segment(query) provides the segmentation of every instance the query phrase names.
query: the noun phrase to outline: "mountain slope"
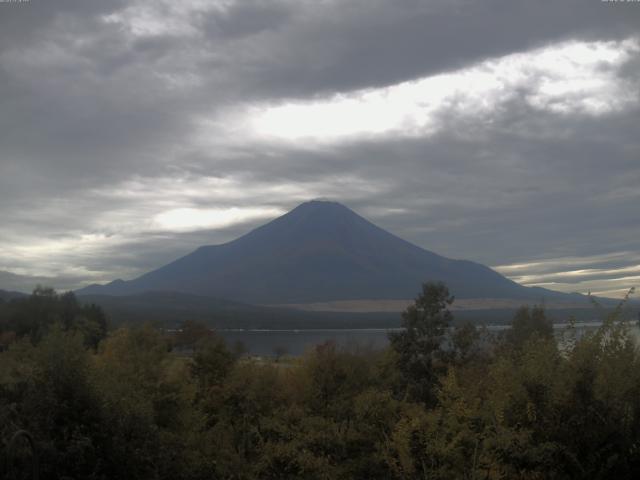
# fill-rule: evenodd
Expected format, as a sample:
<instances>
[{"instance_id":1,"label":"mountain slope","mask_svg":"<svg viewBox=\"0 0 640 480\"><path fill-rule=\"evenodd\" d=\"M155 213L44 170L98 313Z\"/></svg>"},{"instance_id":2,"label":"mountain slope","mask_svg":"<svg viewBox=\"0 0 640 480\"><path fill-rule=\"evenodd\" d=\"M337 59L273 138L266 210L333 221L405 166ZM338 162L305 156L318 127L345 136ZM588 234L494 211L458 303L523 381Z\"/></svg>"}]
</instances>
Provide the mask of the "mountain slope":
<instances>
[{"instance_id":1,"label":"mountain slope","mask_svg":"<svg viewBox=\"0 0 640 480\"><path fill-rule=\"evenodd\" d=\"M539 300L570 296L537 288L526 288L508 279L487 267L470 261L448 259L409 243L376 226L344 206L333 202L313 201L302 204L286 214L227 244L202 247L171 263L131 281L119 280L103 286L90 286L77 293L86 294L125 295L155 290L172 291L209 296L250 303L276 304L358 299L404 299L414 297L423 281L443 280L458 298L509 298Z\"/></svg>"},{"instance_id":2,"label":"mountain slope","mask_svg":"<svg viewBox=\"0 0 640 480\"><path fill-rule=\"evenodd\" d=\"M12 291L0 290L0 300L7 301L9 301L15 299L23 298L27 296L26 294L19 292Z\"/></svg>"}]
</instances>

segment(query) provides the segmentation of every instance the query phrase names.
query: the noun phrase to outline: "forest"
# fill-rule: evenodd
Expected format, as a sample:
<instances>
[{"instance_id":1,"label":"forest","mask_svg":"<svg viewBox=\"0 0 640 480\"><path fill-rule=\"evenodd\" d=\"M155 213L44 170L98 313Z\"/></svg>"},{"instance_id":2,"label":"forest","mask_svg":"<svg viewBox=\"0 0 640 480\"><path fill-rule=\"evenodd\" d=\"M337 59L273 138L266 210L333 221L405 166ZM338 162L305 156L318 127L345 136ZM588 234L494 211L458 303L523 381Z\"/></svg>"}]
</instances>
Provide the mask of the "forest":
<instances>
[{"instance_id":1,"label":"forest","mask_svg":"<svg viewBox=\"0 0 640 480\"><path fill-rule=\"evenodd\" d=\"M112 328L99 306L81 304L73 294L38 288L30 297L0 302L0 472L9 478L90 479L580 479L637 478L640 473L640 353L625 314L624 301L595 330L580 334L573 323L556 335L542 306L524 306L514 314L510 329L496 336L472 324L453 325L452 296L444 284L426 283L414 303L402 315L403 330L390 334L388 349L343 348L331 343L320 344L301 357L264 359L250 357L202 324L186 320L178 332L166 332L149 324Z\"/></svg>"}]
</instances>

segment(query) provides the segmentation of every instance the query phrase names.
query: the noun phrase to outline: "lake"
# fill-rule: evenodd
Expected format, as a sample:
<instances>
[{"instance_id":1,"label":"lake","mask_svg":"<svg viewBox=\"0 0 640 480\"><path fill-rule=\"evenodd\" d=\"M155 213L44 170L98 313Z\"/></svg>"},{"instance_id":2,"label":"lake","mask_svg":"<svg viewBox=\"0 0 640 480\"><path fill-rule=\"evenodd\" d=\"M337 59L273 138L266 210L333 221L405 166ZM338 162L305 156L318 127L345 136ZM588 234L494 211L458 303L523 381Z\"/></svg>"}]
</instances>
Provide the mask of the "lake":
<instances>
[{"instance_id":1,"label":"lake","mask_svg":"<svg viewBox=\"0 0 640 480\"><path fill-rule=\"evenodd\" d=\"M388 345L388 332L401 330L397 328L388 329L380 328L362 328L360 329L309 329L287 330L247 329L222 329L217 331L226 341L228 345L232 346L237 342L242 342L250 355L263 356L272 356L277 349L282 349L288 355L300 355L316 345L329 341L333 341L338 345L349 348L364 347L383 348ZM575 327L579 334L599 327L601 322L578 322ZM510 327L503 325L490 325L486 327L488 331L496 333ZM554 324L554 328L559 334L569 325L565 323ZM640 330L635 322L632 327L635 334L640 337Z\"/></svg>"}]
</instances>

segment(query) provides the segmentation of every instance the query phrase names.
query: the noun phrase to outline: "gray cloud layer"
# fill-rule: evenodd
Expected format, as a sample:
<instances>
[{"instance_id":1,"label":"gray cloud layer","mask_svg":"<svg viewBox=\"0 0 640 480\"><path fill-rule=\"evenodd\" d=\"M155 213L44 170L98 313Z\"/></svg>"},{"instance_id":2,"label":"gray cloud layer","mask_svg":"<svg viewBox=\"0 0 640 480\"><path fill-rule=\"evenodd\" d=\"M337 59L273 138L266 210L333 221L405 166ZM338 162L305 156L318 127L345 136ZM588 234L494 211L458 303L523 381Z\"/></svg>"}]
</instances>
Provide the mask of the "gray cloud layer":
<instances>
[{"instance_id":1,"label":"gray cloud layer","mask_svg":"<svg viewBox=\"0 0 640 480\"><path fill-rule=\"evenodd\" d=\"M387 229L438 253L500 266L548 260L544 272L533 268L504 272L520 280L566 290L617 291L636 282L628 273L602 273L638 265L640 153L638 135L640 54L637 48L640 4L617 2L511 2L334 0L314 1L228 1L212 2L32 0L28 3L0 3L0 269L18 274L61 279L54 281L61 289L119 277L130 278L201 245L226 241L311 197L329 197L343 202ZM329 102L398 83L478 68L482 70L515 53L525 55L573 42L602 46L626 55L622 61L602 62L576 77L568 92L554 93L565 74L561 64L549 75L519 64L525 78L504 87L505 96L485 98L490 105L471 111L459 93L446 98L432 116L433 132L357 135L338 141L284 141L250 131L246 109L263 110L292 102ZM205 223L197 227L171 228L159 221L161 212L188 211L222 212L230 208L265 210L237 221ZM589 258L619 252L626 253L599 263L586 284L567 272L581 267L564 265L557 259L584 258L582 267L593 268ZM5 274L0 287L24 289L24 281ZM590 84L592 73L611 80L610 88ZM583 88L584 97L572 99Z\"/></svg>"}]
</instances>

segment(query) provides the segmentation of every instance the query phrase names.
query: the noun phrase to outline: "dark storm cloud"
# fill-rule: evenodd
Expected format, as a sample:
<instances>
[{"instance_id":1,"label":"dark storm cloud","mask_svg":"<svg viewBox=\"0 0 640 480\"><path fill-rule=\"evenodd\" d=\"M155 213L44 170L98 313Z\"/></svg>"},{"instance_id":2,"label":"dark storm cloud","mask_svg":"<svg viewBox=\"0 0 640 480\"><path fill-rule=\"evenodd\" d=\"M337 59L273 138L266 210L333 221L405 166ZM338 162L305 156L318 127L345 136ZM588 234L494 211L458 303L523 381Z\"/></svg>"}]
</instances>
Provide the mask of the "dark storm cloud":
<instances>
[{"instance_id":1,"label":"dark storm cloud","mask_svg":"<svg viewBox=\"0 0 640 480\"><path fill-rule=\"evenodd\" d=\"M272 31L284 26L291 18L294 9L291 5L284 2L276 1L270 2L250 0L244 2L232 4L229 8L206 14L200 18L201 25L210 40L226 41L249 36L253 36L268 31Z\"/></svg>"},{"instance_id":2,"label":"dark storm cloud","mask_svg":"<svg viewBox=\"0 0 640 480\"><path fill-rule=\"evenodd\" d=\"M493 0L487 2L467 1L433 1L403 0L392 2L378 0L315 2L315 8L309 8L309 2L237 2L229 11L208 13L205 23L207 36L213 49L221 42L230 47L233 61L225 66L234 72L234 87L249 96L293 97L388 85L414 78L459 68L476 61L567 39L620 39L637 33L637 27L640 22L640 10L631 5L621 4L617 7L599 2L570 1L516 2ZM239 31L243 33L240 39L235 39Z\"/></svg>"},{"instance_id":3,"label":"dark storm cloud","mask_svg":"<svg viewBox=\"0 0 640 480\"><path fill-rule=\"evenodd\" d=\"M57 0L53 1L43 0L29 0L29 2L21 3L12 3L6 2L0 6L0 49L15 47L16 44L30 42L45 32L46 28L59 19L67 16L71 16L84 22L93 23L97 15L107 14L117 10L127 3L123 0Z\"/></svg>"},{"instance_id":4,"label":"dark storm cloud","mask_svg":"<svg viewBox=\"0 0 640 480\"><path fill-rule=\"evenodd\" d=\"M637 35L640 6L632 3L582 2L488 2L400 0L190 2L33 0L21 4L0 3L0 213L5 227L0 231L0 271L29 272L43 280L58 275L61 288L96 280L133 276L170 260L199 245L225 242L266 220L262 217L192 231L161 228L157 213L183 208L210 209L262 207L284 211L314 196L333 197L403 237L445 255L470 258L493 265L614 252L638 252L637 184L640 180L636 93L640 68L637 51L612 77L624 83L620 91L631 92L629 105L599 114L574 111L564 114L531 106L529 84L519 84L511 99L497 101L490 112L470 113L444 107L433 115L438 128L430 135L407 136L390 134L321 145L264 140L232 124L234 109L249 105L277 104L295 99L316 100L462 69L489 59L568 41L618 41ZM625 267L637 261L618 259L600 267ZM530 85L545 83L531 72Z\"/></svg>"}]
</instances>

